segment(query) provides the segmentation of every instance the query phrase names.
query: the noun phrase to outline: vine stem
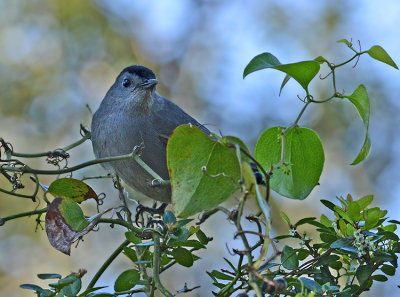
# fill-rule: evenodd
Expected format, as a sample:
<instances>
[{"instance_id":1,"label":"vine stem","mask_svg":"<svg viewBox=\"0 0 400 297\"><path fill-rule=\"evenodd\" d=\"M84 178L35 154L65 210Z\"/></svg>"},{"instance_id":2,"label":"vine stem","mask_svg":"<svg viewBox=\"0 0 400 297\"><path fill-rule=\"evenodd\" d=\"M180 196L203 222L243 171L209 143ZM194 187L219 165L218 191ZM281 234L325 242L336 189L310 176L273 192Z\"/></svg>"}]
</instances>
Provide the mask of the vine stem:
<instances>
[{"instance_id":1,"label":"vine stem","mask_svg":"<svg viewBox=\"0 0 400 297\"><path fill-rule=\"evenodd\" d=\"M87 288L86 287L86 292L90 289L92 289L98 280L104 272L115 259L123 250L123 248L127 246L130 242L127 240L125 240L110 256L102 265L100 268L96 273L90 282Z\"/></svg>"},{"instance_id":2,"label":"vine stem","mask_svg":"<svg viewBox=\"0 0 400 297\"><path fill-rule=\"evenodd\" d=\"M332 68L337 68L342 66L350 62L356 58L357 57L365 53L367 53L367 51L364 51L356 53L353 57L346 61L339 64L337 64L330 67Z\"/></svg>"},{"instance_id":3,"label":"vine stem","mask_svg":"<svg viewBox=\"0 0 400 297\"><path fill-rule=\"evenodd\" d=\"M116 161L125 160L134 158L134 153L130 153L125 155L110 157L96 159L85 162L75 166L58 170L45 170L33 169L27 166L21 167L23 168L18 168L10 166L3 166L2 168L7 171L15 172L19 172L21 171L25 173L43 174L44 175L55 175L67 173L75 171L92 165L109 162Z\"/></svg>"},{"instance_id":4,"label":"vine stem","mask_svg":"<svg viewBox=\"0 0 400 297\"><path fill-rule=\"evenodd\" d=\"M248 266L252 267L253 265L253 259L251 253L251 248L249 244L249 243L240 223L243 211L245 201L247 196L247 192L244 192L241 197L240 199L240 203L238 209L237 218L235 224L238 231L237 233L239 237L240 236L245 248L245 253L248 260ZM256 293L256 297L260 297L262 296L260 288L258 286L255 281L254 276L250 271L249 276L249 284L253 289Z\"/></svg>"},{"instance_id":5,"label":"vine stem","mask_svg":"<svg viewBox=\"0 0 400 297\"><path fill-rule=\"evenodd\" d=\"M18 172L47 175L56 175L68 173L93 165L103 163L130 159L134 159L139 165L155 179L158 185L164 186L169 184L169 181L164 180L140 158L139 154L135 150L131 153L124 155L100 158L88 161L72 167L56 170L47 170L33 169L26 165L18 168L13 166L2 166L3 171Z\"/></svg>"},{"instance_id":6,"label":"vine stem","mask_svg":"<svg viewBox=\"0 0 400 297\"><path fill-rule=\"evenodd\" d=\"M45 157L50 155L54 152L52 151L37 153L30 154L28 153L20 153L11 151L11 155L16 157L29 158ZM81 139L61 149L63 151L67 151L78 146L83 143L87 140L91 138L91 136L90 132L87 132Z\"/></svg>"},{"instance_id":7,"label":"vine stem","mask_svg":"<svg viewBox=\"0 0 400 297\"><path fill-rule=\"evenodd\" d=\"M34 215L39 214L45 213L47 210L47 208L42 208L44 209L35 210L27 212L25 212L13 215L6 217L0 218L0 226L4 225L7 221L19 218L30 216Z\"/></svg>"},{"instance_id":8,"label":"vine stem","mask_svg":"<svg viewBox=\"0 0 400 297\"><path fill-rule=\"evenodd\" d=\"M169 292L162 284L160 278L160 236L157 232L153 232L152 236L153 238L154 243L153 264L153 278L155 285L159 291L167 297L173 297L172 293Z\"/></svg>"},{"instance_id":9,"label":"vine stem","mask_svg":"<svg viewBox=\"0 0 400 297\"><path fill-rule=\"evenodd\" d=\"M97 223L106 223L123 226L137 234L143 234L143 233L142 229L133 226L123 220L118 219L104 218L100 218ZM4 225L7 221L24 217L28 217L33 215L45 213L47 211L47 207L42 209L30 211L9 216L1 218L0 219L0 226Z\"/></svg>"},{"instance_id":10,"label":"vine stem","mask_svg":"<svg viewBox=\"0 0 400 297\"><path fill-rule=\"evenodd\" d=\"M36 196L39 190L39 186L40 186L38 178L36 174L32 174L34 175L34 179L32 176L31 178L35 183L35 189L32 195L21 194L11 191L10 191L0 188L0 192L2 192L6 194L22 198L26 198L31 199L34 203L36 200ZM0 172L4 174L6 174L5 172L1 172L3 171L3 167L0 167Z\"/></svg>"},{"instance_id":11,"label":"vine stem","mask_svg":"<svg viewBox=\"0 0 400 297\"><path fill-rule=\"evenodd\" d=\"M281 151L281 159L279 163L274 166L273 167L270 172L272 172L273 169L277 169L281 167L284 164L285 160L285 147L286 147L285 143L286 141L285 136L288 131L294 127L297 126L299 121L304 113L306 109L312 101L313 100L308 100L304 105L301 110L293 124L292 124L289 126L282 132L281 137L282 146ZM307 98L309 98L310 97L308 91L307 92Z\"/></svg>"}]
</instances>

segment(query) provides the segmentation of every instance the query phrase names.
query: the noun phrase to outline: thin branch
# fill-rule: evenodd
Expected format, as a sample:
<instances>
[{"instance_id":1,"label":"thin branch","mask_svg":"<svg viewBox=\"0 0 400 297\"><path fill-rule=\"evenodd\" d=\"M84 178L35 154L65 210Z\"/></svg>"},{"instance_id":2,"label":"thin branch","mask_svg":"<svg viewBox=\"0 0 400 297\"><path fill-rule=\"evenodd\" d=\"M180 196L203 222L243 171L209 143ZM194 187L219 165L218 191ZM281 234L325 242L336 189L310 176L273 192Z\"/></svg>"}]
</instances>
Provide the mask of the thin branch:
<instances>
[{"instance_id":1,"label":"thin branch","mask_svg":"<svg viewBox=\"0 0 400 297\"><path fill-rule=\"evenodd\" d=\"M115 176L116 179L114 184L117 189L119 193L120 198L122 201L124 206L125 212L127 216L128 223L131 225L133 225L132 218L132 214L130 210L129 209L127 202L127 198L124 192L124 189L121 184L120 179L118 175Z\"/></svg>"},{"instance_id":2,"label":"thin branch","mask_svg":"<svg viewBox=\"0 0 400 297\"><path fill-rule=\"evenodd\" d=\"M55 151L50 151L38 153L28 154L30 153L20 153L12 151L11 150L11 155L16 157L29 158L47 157L52 155L53 153L59 150L57 150L53 150ZM59 149L60 151L64 151L65 152L69 150L78 146L83 143L87 140L91 138L91 136L90 132L87 132L81 139L61 149Z\"/></svg>"},{"instance_id":3,"label":"thin branch","mask_svg":"<svg viewBox=\"0 0 400 297\"><path fill-rule=\"evenodd\" d=\"M99 223L106 223L119 225L125 227L138 235L142 235L144 234L142 229L136 227L123 220L119 219L104 218L100 218L98 222Z\"/></svg>"},{"instance_id":4,"label":"thin branch","mask_svg":"<svg viewBox=\"0 0 400 297\"><path fill-rule=\"evenodd\" d=\"M183 288L172 293L173 296L175 296L180 293L185 293L190 292L196 289L200 288L200 286L196 286L192 288L188 288L186 283L185 282L184 288Z\"/></svg>"},{"instance_id":5,"label":"thin branch","mask_svg":"<svg viewBox=\"0 0 400 297\"><path fill-rule=\"evenodd\" d=\"M123 250L123 248L127 246L130 242L127 240L125 240L110 256L102 265L100 268L96 273L90 282L86 289L86 293L89 289L92 289L95 285L98 280L104 272L115 259Z\"/></svg>"},{"instance_id":6,"label":"thin branch","mask_svg":"<svg viewBox=\"0 0 400 297\"><path fill-rule=\"evenodd\" d=\"M5 223L6 222L11 220L20 218L25 217L31 216L33 215L45 213L47 211L47 207L45 208L21 213L12 215L6 217L0 218L0 226L4 225Z\"/></svg>"},{"instance_id":7,"label":"thin branch","mask_svg":"<svg viewBox=\"0 0 400 297\"><path fill-rule=\"evenodd\" d=\"M242 215L245 201L246 201L247 194L245 191L240 198L240 203L238 208L236 222L235 222L238 232L237 232L241 238L245 248L245 251L244 251L248 261L248 266L252 267L253 265L253 258L251 252L251 248L245 234L244 235L243 230L240 222L241 220ZM256 297L262 297L261 292L259 288L254 279L254 275L251 273L249 273L249 284L253 289L256 293Z\"/></svg>"},{"instance_id":8,"label":"thin branch","mask_svg":"<svg viewBox=\"0 0 400 297\"><path fill-rule=\"evenodd\" d=\"M153 258L153 277L154 283L158 290L167 297L173 297L174 295L169 292L162 284L160 278L160 252L161 254L160 247L160 236L157 232L153 232L154 249Z\"/></svg>"},{"instance_id":9,"label":"thin branch","mask_svg":"<svg viewBox=\"0 0 400 297\"><path fill-rule=\"evenodd\" d=\"M3 169L7 171L18 172L38 174L49 175L55 175L67 173L75 171L92 165L109 162L116 161L131 159L134 159L134 155L135 154L131 153L125 155L109 157L101 158L88 161L75 166L58 170L45 170L33 169L25 165L22 167L18 168L10 166L3 166Z\"/></svg>"}]
</instances>

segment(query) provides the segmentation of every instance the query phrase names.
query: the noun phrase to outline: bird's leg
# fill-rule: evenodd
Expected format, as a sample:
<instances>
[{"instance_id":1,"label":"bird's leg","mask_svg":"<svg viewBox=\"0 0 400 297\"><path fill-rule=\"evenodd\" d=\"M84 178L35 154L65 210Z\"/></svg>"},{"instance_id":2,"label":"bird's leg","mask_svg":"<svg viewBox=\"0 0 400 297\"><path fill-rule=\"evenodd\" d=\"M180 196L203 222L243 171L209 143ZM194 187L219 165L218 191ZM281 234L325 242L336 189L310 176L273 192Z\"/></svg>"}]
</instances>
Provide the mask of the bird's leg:
<instances>
[{"instance_id":1,"label":"bird's leg","mask_svg":"<svg viewBox=\"0 0 400 297\"><path fill-rule=\"evenodd\" d=\"M140 158L141 151L143 148L143 143L135 146L133 150L133 159L148 173L154 178L151 183L152 188L153 187L164 186L171 184L169 180L165 180L160 176L149 166Z\"/></svg>"},{"instance_id":2,"label":"bird's leg","mask_svg":"<svg viewBox=\"0 0 400 297\"><path fill-rule=\"evenodd\" d=\"M163 215L167 206L167 203L162 203L160 207L157 208L155 203L153 207L148 207L144 206L141 204L138 205L136 209L135 222L138 226L139 217L142 216L143 219L143 213L146 212L151 214L154 215L156 214Z\"/></svg>"},{"instance_id":3,"label":"bird's leg","mask_svg":"<svg viewBox=\"0 0 400 297\"><path fill-rule=\"evenodd\" d=\"M127 204L127 198L125 194L124 189L121 183L119 176L116 173L113 179L114 183L114 187L119 191L119 196L122 202L123 202L125 213L126 211L127 220L131 225L132 223L132 218L131 220L132 213L131 213Z\"/></svg>"}]
</instances>

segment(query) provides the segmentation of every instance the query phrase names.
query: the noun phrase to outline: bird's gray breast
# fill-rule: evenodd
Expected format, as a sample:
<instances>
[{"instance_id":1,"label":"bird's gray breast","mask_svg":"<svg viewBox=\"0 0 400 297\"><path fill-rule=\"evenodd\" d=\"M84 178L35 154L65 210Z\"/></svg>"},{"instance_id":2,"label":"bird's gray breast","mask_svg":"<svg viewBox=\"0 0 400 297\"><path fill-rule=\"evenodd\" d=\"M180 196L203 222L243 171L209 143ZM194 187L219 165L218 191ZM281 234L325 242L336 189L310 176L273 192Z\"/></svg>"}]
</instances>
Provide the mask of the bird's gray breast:
<instances>
[{"instance_id":1,"label":"bird's gray breast","mask_svg":"<svg viewBox=\"0 0 400 297\"><path fill-rule=\"evenodd\" d=\"M143 147L139 150L141 159L160 176L167 181L169 178L166 160L166 146L160 139L150 119L151 115L136 115L122 111L118 112L103 113L101 108L94 114L92 125L92 135L93 149L96 157L101 158L122 155L131 153L136 146ZM109 163L105 167L113 170L130 186L151 198L165 202L170 202L171 191L169 186L157 187L151 186L151 181L155 178L148 174L135 160L124 160Z\"/></svg>"}]
</instances>

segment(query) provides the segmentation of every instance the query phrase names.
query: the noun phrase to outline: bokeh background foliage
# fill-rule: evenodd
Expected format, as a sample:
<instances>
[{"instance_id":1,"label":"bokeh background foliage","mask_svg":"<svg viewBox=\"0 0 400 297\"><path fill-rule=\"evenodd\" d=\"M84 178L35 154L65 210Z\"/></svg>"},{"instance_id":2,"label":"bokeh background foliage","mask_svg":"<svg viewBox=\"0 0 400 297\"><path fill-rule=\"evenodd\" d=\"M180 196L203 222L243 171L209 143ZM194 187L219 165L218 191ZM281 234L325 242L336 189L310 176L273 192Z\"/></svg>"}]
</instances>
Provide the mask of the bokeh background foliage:
<instances>
[{"instance_id":1,"label":"bokeh background foliage","mask_svg":"<svg viewBox=\"0 0 400 297\"><path fill-rule=\"evenodd\" d=\"M221 130L224 135L238 135L252 147L262 131L271 126L284 126L293 121L301 106L296 96L302 92L295 82L289 81L279 98L279 86L284 75L273 71L260 71L242 80L243 69L253 56L266 51L272 52L284 63L312 59L321 55L335 62L351 55L346 47L334 42L342 38L361 40L363 49L379 43L387 50L395 61L400 61L400 43L398 36L400 5L396 0L385 0L378 3L354 1L247 1L244 9L243 3L232 1L151 1L107 0L89 1L2 0L0 6L0 136L13 144L15 151L28 152L51 150L66 145L79 138L79 123L89 126L91 117L86 104L94 111L121 68L133 64L143 64L153 69L159 77L158 91L178 104L216 132ZM367 84L371 105L370 135L373 146L369 159L354 168L349 166L362 144L364 136L356 110L345 107L342 101L310 107L301 125L316 129L325 147L326 162L319 185L305 201L293 201L276 195L272 197L273 225L277 233L284 231L285 226L277 215L281 209L294 219L321 212L319 199L329 199L349 193L359 197L372 193L376 195L375 201L380 207L389 209L388 217L399 218L399 139L396 134L400 119L398 72L381 63L362 57L355 72L348 65L338 77L338 84L348 92L361 83ZM0 296L22 295L19 283L37 282L35 275L40 272L55 272L65 274L85 267L92 275L123 235L117 228L111 232L107 228L87 235L70 257L66 257L52 248L40 226L35 234L34 217L8 223L0 229ZM178 288L182 287L181 279L204 288L186 296L205 296L211 281L204 272L225 265L215 260L226 254L223 238L234 229L220 215L207 222L210 235L217 238L196 264L198 268L189 275L187 270L180 268L165 277L165 281ZM0 217L35 208L31 201L0 195ZM113 208L118 202L110 182L101 180L89 183L96 191L108 194L105 204ZM102 284L111 286L116 275L130 266L121 256L102 279ZM392 296L400 277L396 276L384 285L376 285L370 295ZM69 162L73 164L93 158L90 144L86 143L72 153ZM309 85L313 92L322 98L329 94L328 81ZM77 178L101 173L100 165L75 173ZM47 168L44 161L29 163L34 168ZM95 205L87 207L87 212L95 213Z\"/></svg>"}]
</instances>

